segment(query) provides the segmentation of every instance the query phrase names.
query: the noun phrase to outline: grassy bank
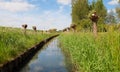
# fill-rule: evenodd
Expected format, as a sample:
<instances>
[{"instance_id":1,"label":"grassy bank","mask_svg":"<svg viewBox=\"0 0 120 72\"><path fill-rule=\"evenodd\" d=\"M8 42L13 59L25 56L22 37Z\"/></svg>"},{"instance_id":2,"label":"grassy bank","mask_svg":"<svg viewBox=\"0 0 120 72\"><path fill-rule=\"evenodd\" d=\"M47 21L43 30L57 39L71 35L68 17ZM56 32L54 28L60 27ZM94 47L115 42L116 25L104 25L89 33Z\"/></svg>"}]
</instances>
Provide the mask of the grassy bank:
<instances>
[{"instance_id":1,"label":"grassy bank","mask_svg":"<svg viewBox=\"0 0 120 72\"><path fill-rule=\"evenodd\" d=\"M92 34L93 33L65 33L61 34L61 36L59 37L62 49L69 54L70 59L71 57L72 62L75 66L77 68L76 72L119 72L120 70L120 32L107 32L105 33L99 33L98 37L95 39Z\"/></svg>"},{"instance_id":2,"label":"grassy bank","mask_svg":"<svg viewBox=\"0 0 120 72\"><path fill-rule=\"evenodd\" d=\"M0 64L1 64L15 58L15 57L24 52L29 48L30 48L44 39L45 39L53 35L53 34L42 33L40 32L35 33L34 31L30 30L27 31L26 35L24 34L22 29L7 28L1 27L0 28Z\"/></svg>"}]
</instances>

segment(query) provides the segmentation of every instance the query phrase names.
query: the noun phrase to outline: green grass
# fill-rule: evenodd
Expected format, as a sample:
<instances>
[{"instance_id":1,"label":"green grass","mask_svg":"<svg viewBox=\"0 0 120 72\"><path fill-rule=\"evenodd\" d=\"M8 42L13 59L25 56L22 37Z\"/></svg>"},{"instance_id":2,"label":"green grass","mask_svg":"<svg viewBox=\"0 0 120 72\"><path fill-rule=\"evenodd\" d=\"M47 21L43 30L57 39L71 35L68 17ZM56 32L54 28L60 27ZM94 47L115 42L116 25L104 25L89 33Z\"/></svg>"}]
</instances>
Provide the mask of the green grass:
<instances>
[{"instance_id":1,"label":"green grass","mask_svg":"<svg viewBox=\"0 0 120 72\"><path fill-rule=\"evenodd\" d=\"M30 30L27 31L26 36L23 32L22 29L18 29L10 28L0 27L0 64L2 64L8 61L13 59L17 56L21 54L26 51L26 50L30 48L44 39L45 39L53 35L55 34L50 34L38 32L36 34L34 31Z\"/></svg>"},{"instance_id":2,"label":"green grass","mask_svg":"<svg viewBox=\"0 0 120 72\"><path fill-rule=\"evenodd\" d=\"M120 32L107 32L105 33L99 33L97 38L93 38L95 37L91 34L93 33L65 33L61 34L61 36L59 38L61 45L62 49L67 53L68 53L70 58L71 58L72 63L74 64L76 68L76 72L120 72Z\"/></svg>"}]
</instances>

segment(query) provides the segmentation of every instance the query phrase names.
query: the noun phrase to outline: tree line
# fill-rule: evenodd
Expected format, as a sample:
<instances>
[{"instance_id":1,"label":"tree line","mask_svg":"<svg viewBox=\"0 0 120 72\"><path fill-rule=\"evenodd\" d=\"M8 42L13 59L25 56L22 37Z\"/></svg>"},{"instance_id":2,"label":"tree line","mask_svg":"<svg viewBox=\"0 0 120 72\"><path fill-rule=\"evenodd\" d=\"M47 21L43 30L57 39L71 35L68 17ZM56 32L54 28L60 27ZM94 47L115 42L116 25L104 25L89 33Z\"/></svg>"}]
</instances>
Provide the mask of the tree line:
<instances>
[{"instance_id":1,"label":"tree line","mask_svg":"<svg viewBox=\"0 0 120 72\"><path fill-rule=\"evenodd\" d=\"M116 11L117 15L116 17L113 11L111 10L108 14L107 9L104 4L103 1L104 0L92 0L92 2L90 2L87 0L72 0L72 14L71 12L72 20L72 24L78 25L77 26L77 30L79 31L83 30L81 31L89 31L87 30L91 31L92 29L92 24L90 18L91 14L95 11L96 11L98 16L99 16L99 19L97 24L98 28L98 31L106 31L106 25L111 24L116 24L117 22L118 17L119 19L120 17L120 5L117 6ZM120 2L120 0L119 0L119 4ZM117 19L116 18L117 16Z\"/></svg>"}]
</instances>

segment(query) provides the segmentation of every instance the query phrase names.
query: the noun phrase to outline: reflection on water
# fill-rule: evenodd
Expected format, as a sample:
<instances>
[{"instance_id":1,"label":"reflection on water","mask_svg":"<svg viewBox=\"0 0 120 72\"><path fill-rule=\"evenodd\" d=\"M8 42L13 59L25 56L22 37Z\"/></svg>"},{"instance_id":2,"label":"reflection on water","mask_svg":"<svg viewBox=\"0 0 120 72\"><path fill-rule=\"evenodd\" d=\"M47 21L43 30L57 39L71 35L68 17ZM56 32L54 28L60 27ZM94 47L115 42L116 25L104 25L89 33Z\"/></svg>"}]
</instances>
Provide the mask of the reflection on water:
<instances>
[{"instance_id":1,"label":"reflection on water","mask_svg":"<svg viewBox=\"0 0 120 72\"><path fill-rule=\"evenodd\" d=\"M68 72L68 71L65 65L65 58L61 50L58 46L58 42L59 43L57 39L54 39L53 41L44 46L43 50L42 50L37 54L36 54L32 60L19 72Z\"/></svg>"}]
</instances>

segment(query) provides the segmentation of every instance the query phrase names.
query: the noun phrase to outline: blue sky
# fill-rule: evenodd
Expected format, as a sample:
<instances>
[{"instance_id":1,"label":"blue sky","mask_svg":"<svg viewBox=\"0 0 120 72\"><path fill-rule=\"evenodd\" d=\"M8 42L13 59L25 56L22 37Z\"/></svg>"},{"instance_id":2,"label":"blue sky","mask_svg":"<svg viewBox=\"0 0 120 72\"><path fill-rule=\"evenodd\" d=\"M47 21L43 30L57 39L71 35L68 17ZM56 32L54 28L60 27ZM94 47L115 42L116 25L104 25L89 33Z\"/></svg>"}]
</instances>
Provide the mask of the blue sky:
<instances>
[{"instance_id":1,"label":"blue sky","mask_svg":"<svg viewBox=\"0 0 120 72\"><path fill-rule=\"evenodd\" d=\"M22 24L28 24L28 28L31 29L33 25L34 26L37 26L37 29L41 30L44 29L42 30L47 30L53 28L57 28L58 30L62 29L66 27L69 27L71 23L71 15L70 17L71 11L71 0L0 0L0 26L17 27L21 27ZM108 11L108 13L111 9L115 11L115 6L118 5L117 0L103 0L106 7L107 7Z\"/></svg>"}]
</instances>

